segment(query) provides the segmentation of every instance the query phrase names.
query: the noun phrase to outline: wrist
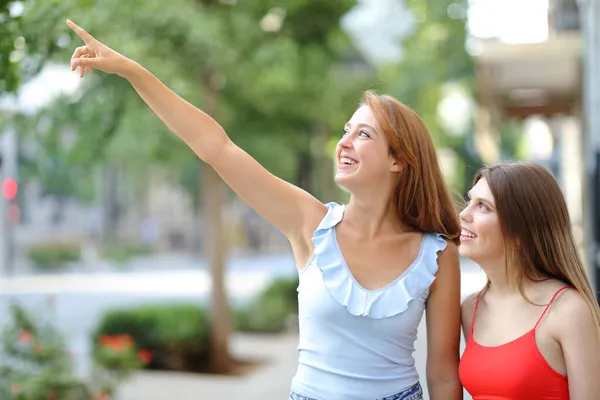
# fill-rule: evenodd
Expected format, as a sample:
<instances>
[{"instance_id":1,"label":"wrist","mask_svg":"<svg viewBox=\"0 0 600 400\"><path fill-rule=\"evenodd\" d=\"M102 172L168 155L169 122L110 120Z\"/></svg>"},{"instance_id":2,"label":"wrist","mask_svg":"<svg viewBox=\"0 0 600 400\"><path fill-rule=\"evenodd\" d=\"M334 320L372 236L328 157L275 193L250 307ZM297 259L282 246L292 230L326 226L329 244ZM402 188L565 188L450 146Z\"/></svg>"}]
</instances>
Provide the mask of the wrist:
<instances>
[{"instance_id":1,"label":"wrist","mask_svg":"<svg viewBox=\"0 0 600 400\"><path fill-rule=\"evenodd\" d=\"M122 70L117 74L129 81L136 78L137 75L138 77L143 70L140 64L126 57Z\"/></svg>"}]
</instances>

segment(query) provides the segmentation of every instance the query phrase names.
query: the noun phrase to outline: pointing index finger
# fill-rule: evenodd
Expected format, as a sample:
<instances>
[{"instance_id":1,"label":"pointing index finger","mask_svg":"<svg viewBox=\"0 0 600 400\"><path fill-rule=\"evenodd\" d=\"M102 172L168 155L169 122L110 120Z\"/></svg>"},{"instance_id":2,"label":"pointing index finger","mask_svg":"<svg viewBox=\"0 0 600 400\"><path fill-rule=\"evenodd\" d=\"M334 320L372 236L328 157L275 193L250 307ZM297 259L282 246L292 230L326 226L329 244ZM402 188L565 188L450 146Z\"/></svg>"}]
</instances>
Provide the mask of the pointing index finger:
<instances>
[{"instance_id":1,"label":"pointing index finger","mask_svg":"<svg viewBox=\"0 0 600 400\"><path fill-rule=\"evenodd\" d=\"M70 20L65 21L69 27L87 44L91 42L91 41L95 39L86 31Z\"/></svg>"}]
</instances>

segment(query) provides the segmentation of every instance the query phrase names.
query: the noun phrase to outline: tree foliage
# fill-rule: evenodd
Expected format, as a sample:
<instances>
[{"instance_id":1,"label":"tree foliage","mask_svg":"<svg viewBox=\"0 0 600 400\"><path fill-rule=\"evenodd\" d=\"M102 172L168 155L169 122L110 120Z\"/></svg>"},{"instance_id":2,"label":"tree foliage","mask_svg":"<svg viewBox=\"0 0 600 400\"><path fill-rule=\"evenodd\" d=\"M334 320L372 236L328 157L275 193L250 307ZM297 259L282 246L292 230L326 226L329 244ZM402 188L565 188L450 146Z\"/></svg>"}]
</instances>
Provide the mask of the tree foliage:
<instances>
[{"instance_id":1,"label":"tree foliage","mask_svg":"<svg viewBox=\"0 0 600 400\"><path fill-rule=\"evenodd\" d=\"M45 64L49 60L63 48L68 45L68 38L64 29L56 22L64 16L69 7L61 0L48 0L38 1L34 0L20 1L0 0L0 93L16 93L20 85L36 75Z\"/></svg>"},{"instance_id":2,"label":"tree foliage","mask_svg":"<svg viewBox=\"0 0 600 400\"><path fill-rule=\"evenodd\" d=\"M444 84L454 83L463 88L466 93L472 93L474 70L472 59L466 49L467 30L466 25L466 17L468 4L467 0L429 0L421 1L411 0L407 2L414 18L414 31L402 41L404 57L399 64L387 65L379 69L384 90L398 98L419 113L429 129L437 146L454 150L463 166L463 175L454 189L463 192L474 170L481 166L481 160L472 150L472 124L468 125L464 131L453 135L440 121L437 109L443 96Z\"/></svg>"},{"instance_id":3,"label":"tree foliage","mask_svg":"<svg viewBox=\"0 0 600 400\"><path fill-rule=\"evenodd\" d=\"M79 23L99 39L147 67L177 93L202 108L205 103L207 85L218 91L217 118L233 139L273 172L285 179L298 183L298 170L302 158L315 159L314 136L323 130L327 136L336 130L355 106L367 79L348 79L343 74L342 55L354 52L351 43L339 27L339 18L355 4L353 0L331 2L301 1L287 4L282 8L280 2L269 0L246 2L175 0L166 9L163 2L134 0L127 2L112 0L101 2L70 0L61 2L61 13L48 13L45 7L32 7L23 20L38 21L44 16L46 25L53 25L49 36L64 47L54 46L52 51L40 54L36 45L28 49L30 56L66 65L78 38L68 33L63 21L65 15ZM83 80L80 94L74 99L62 99L46 112L52 122L50 132L58 142L65 141L60 136L75 134L74 142L64 154L70 165L86 165L118 159L128 171L136 171L132 181L144 180L139 174L150 171L145 166L158 163L169 166L173 172L182 171L180 182L189 187L191 194L196 192L197 180L187 178L199 163L194 155L158 121L123 79L101 74ZM28 23L31 38L39 36L33 24Z\"/></svg>"}]
</instances>

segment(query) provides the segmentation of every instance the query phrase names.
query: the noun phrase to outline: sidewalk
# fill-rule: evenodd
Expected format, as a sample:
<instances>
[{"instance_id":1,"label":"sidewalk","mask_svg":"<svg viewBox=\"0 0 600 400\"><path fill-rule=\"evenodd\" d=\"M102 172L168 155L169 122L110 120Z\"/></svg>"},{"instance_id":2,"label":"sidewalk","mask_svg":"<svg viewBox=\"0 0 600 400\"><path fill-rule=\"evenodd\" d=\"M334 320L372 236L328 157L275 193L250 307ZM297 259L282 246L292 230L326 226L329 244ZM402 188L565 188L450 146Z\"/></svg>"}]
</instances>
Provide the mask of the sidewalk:
<instances>
[{"instance_id":1,"label":"sidewalk","mask_svg":"<svg viewBox=\"0 0 600 400\"><path fill-rule=\"evenodd\" d=\"M203 399L228 400L254 399L259 400L283 400L289 397L290 384L297 365L297 350L298 338L296 334L267 335L247 335L237 334L232 339L231 346L232 354L241 358L256 361L265 360L262 364L255 367L250 372L243 376L226 376L195 374L162 372L143 372L137 374L120 388L117 400L199 400Z\"/></svg>"}]
</instances>

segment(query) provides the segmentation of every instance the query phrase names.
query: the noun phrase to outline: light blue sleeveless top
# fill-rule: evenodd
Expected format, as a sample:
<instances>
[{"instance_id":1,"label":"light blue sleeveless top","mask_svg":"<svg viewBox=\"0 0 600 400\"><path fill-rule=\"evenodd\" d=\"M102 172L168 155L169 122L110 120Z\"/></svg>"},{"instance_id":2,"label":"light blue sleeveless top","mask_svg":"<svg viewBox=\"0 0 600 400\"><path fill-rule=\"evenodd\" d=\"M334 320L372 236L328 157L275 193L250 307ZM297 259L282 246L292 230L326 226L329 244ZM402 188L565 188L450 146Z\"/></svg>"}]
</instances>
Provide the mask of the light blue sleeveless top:
<instances>
[{"instance_id":1,"label":"light blue sleeveless top","mask_svg":"<svg viewBox=\"0 0 600 400\"><path fill-rule=\"evenodd\" d=\"M327 214L313 234L314 254L307 267L299 272L298 298L299 302L299 359L297 372L292 382L292 391L310 398L321 400L372 400L395 394L417 383L419 379L413 355L418 326L422 318L430 286L433 282L438 268L437 260L438 252L444 250L447 244L441 234L429 233L425 234L417 257L405 272L383 288L375 290L366 290L355 280L344 260L336 239L335 226L342 220L345 206L329 202Z\"/></svg>"}]
</instances>

